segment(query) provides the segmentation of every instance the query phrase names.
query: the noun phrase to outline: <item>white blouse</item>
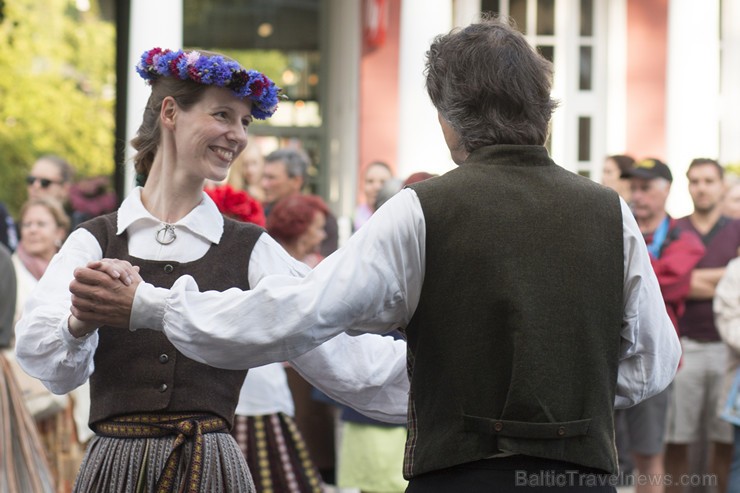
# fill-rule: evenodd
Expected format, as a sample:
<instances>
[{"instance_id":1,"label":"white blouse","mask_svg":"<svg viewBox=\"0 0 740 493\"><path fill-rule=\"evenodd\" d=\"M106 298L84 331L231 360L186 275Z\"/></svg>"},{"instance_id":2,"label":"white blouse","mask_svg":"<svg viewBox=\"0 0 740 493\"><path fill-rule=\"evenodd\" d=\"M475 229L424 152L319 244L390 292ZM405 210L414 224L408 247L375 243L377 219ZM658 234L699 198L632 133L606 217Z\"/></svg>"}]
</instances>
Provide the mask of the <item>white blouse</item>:
<instances>
[{"instance_id":1,"label":"white blouse","mask_svg":"<svg viewBox=\"0 0 740 493\"><path fill-rule=\"evenodd\" d=\"M263 366L250 369L241 389L235 413L242 416L256 416L281 413L294 417L295 409L294 402L283 363L272 363Z\"/></svg>"}]
</instances>

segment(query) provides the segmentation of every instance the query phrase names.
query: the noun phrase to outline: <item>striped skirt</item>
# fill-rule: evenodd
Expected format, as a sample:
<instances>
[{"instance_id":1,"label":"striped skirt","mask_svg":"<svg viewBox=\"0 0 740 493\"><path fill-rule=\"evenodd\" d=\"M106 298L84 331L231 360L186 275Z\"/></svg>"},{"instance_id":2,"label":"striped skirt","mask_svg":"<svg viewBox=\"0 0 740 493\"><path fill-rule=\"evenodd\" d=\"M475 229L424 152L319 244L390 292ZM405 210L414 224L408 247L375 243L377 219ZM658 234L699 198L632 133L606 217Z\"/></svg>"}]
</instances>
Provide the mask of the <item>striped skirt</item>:
<instances>
[{"instance_id":1,"label":"striped skirt","mask_svg":"<svg viewBox=\"0 0 740 493\"><path fill-rule=\"evenodd\" d=\"M74 487L74 492L154 493L158 480L173 447L176 437L168 436L157 438L119 438L96 436L90 442ZM223 493L251 493L255 491L245 460L234 439L227 433L208 433L203 436L203 452L201 485L198 493L225 492ZM185 444L175 479L175 491L182 491L187 477L187 468L194 443L190 441Z\"/></svg>"},{"instance_id":2,"label":"striped skirt","mask_svg":"<svg viewBox=\"0 0 740 493\"><path fill-rule=\"evenodd\" d=\"M258 416L236 416L234 426L231 431L243 453L252 472L257 493L322 493L322 482L318 470L312 461L305 443L292 418L282 413Z\"/></svg>"}]
</instances>

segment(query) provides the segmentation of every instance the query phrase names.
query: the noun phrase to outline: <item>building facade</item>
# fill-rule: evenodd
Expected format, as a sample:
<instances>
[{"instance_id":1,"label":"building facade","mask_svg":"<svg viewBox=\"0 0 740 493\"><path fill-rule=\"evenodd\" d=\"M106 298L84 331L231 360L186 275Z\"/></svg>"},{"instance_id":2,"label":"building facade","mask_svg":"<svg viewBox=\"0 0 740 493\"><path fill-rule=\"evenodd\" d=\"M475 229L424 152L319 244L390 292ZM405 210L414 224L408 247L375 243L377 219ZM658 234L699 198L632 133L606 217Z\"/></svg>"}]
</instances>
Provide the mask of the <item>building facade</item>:
<instances>
[{"instance_id":1,"label":"building facade","mask_svg":"<svg viewBox=\"0 0 740 493\"><path fill-rule=\"evenodd\" d=\"M157 0L131 0L128 27L127 141L134 133L149 90L132 70L141 52L153 46L178 48L195 46L223 51L254 48L280 51L290 66L281 71L276 83L287 86L290 97L269 125L252 127L253 138L267 149L283 145L304 146L314 159L313 190L325 197L337 215L348 219L361 197L360 182L363 167L372 160L388 161L400 178L420 170L439 174L454 167L444 143L435 112L425 92L423 70L426 50L434 36L476 20L483 11L508 16L555 68L553 92L560 105L554 114L548 146L555 161L565 168L599 181L604 156L625 152L637 158L658 156L672 167L675 180L668 211L678 216L692 212L684 172L693 157L717 157L723 164L740 163L740 0L437 0Z\"/></svg>"}]
</instances>

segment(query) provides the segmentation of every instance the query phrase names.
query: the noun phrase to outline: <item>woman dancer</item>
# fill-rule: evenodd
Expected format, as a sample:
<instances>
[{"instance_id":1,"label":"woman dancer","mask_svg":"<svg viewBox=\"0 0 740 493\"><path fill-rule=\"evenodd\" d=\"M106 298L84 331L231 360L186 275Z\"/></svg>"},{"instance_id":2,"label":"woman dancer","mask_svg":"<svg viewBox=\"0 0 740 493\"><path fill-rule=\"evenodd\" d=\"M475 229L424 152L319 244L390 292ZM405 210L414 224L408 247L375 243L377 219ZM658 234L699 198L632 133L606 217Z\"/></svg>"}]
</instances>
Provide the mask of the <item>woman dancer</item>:
<instances>
[{"instance_id":1,"label":"woman dancer","mask_svg":"<svg viewBox=\"0 0 740 493\"><path fill-rule=\"evenodd\" d=\"M133 491L251 492L254 488L243 455L228 432L233 423L234 409L246 371L220 369L196 362L176 350L161 332L148 330L131 331L82 323L71 315L68 286L75 268L106 257L127 260L138 265L141 277L165 288L181 275L190 274L204 290L248 289L268 273L302 275L306 272L257 226L225 219L202 189L206 180L223 181L233 160L247 145L247 127L253 118L266 119L276 110L279 90L267 77L214 53L154 49L144 53L136 70L153 88L138 132L132 143L137 152L134 161L139 185L122 204L119 212L90 221L71 235L40 282L17 329L17 356L23 368L55 392L64 393L91 379L91 424L97 435L91 441L75 485L75 491ZM138 274L130 269L110 272L125 284ZM271 354L255 365L286 358L285 354Z\"/></svg>"}]
</instances>

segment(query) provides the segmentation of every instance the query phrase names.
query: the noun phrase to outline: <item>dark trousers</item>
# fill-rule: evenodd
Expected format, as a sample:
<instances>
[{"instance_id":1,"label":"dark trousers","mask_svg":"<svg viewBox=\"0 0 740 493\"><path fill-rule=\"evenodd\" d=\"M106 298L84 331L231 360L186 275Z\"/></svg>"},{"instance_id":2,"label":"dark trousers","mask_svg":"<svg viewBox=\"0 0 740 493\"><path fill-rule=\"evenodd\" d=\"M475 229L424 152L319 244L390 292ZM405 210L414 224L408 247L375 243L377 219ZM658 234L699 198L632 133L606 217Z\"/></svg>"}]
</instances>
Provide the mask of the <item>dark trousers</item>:
<instances>
[{"instance_id":1,"label":"dark trousers","mask_svg":"<svg viewBox=\"0 0 740 493\"><path fill-rule=\"evenodd\" d=\"M572 463L529 457L513 456L504 458L486 459L420 475L411 479L405 493L521 493L554 492L569 493L590 492L616 493L616 477L597 470L581 467Z\"/></svg>"}]
</instances>

